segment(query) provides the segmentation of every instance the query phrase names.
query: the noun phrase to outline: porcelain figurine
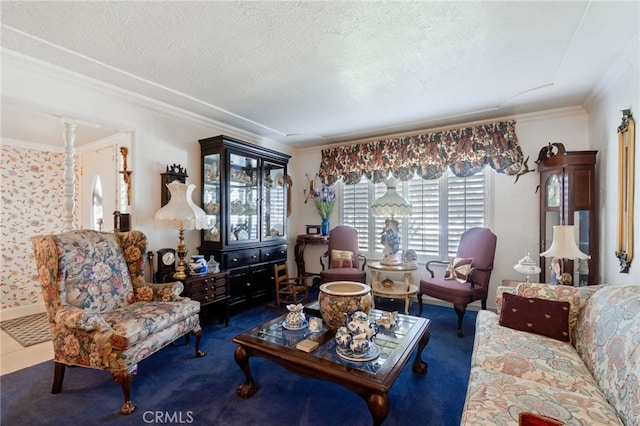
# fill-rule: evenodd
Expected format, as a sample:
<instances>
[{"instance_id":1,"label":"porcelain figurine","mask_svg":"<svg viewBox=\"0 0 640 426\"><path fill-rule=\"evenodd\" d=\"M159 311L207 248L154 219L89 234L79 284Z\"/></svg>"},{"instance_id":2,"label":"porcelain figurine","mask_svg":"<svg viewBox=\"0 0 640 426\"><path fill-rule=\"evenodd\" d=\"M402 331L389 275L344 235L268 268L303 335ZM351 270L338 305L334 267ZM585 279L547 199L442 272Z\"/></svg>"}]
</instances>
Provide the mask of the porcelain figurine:
<instances>
[{"instance_id":1,"label":"porcelain figurine","mask_svg":"<svg viewBox=\"0 0 640 426\"><path fill-rule=\"evenodd\" d=\"M285 307L290 311L287 315L286 319L288 326L293 328L302 326L305 320L305 316L303 312L303 305L301 303L294 305L295 304L290 304Z\"/></svg>"},{"instance_id":2,"label":"porcelain figurine","mask_svg":"<svg viewBox=\"0 0 640 426\"><path fill-rule=\"evenodd\" d=\"M398 313L397 310L393 312L386 312L381 315L381 317L376 320L376 324L386 330L391 329L396 326L397 322L396 318Z\"/></svg>"}]
</instances>

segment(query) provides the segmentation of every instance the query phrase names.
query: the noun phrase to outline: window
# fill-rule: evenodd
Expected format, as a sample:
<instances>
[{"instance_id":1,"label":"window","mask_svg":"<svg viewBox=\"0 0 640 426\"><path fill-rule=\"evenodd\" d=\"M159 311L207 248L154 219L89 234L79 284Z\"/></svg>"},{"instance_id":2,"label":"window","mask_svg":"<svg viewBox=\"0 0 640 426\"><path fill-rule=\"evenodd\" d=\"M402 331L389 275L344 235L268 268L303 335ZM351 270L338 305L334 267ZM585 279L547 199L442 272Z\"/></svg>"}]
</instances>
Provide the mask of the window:
<instances>
[{"instance_id":1,"label":"window","mask_svg":"<svg viewBox=\"0 0 640 426\"><path fill-rule=\"evenodd\" d=\"M412 203L412 216L403 218L395 218L400 224L401 250L414 250L418 256L441 259L454 256L462 233L469 228L487 226L487 209L486 202L488 168L481 172L466 178L458 178L449 171L438 180L426 180L416 177L406 182L397 182L397 192ZM373 217L370 212L370 207L374 200L383 195L387 189L384 183L374 184L364 179L355 185L343 185L342 204L342 212L343 224L354 227L358 232L360 249L370 257L382 257L382 246L380 238L386 217Z\"/></svg>"}]
</instances>

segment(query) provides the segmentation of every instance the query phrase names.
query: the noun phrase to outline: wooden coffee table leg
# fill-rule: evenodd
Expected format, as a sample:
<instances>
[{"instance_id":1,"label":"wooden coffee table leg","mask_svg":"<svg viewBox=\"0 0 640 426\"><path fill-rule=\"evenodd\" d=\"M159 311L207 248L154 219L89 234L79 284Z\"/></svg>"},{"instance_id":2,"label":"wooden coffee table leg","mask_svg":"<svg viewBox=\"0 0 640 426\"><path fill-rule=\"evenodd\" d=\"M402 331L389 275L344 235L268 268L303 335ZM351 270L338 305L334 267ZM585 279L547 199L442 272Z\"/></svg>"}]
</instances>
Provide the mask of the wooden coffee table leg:
<instances>
[{"instance_id":1,"label":"wooden coffee table leg","mask_svg":"<svg viewBox=\"0 0 640 426\"><path fill-rule=\"evenodd\" d=\"M421 338L419 342L415 360L412 367L412 372L419 374L427 374L428 366L426 362L422 361L421 357L423 350L429 342L430 338L430 331L427 329Z\"/></svg>"},{"instance_id":2,"label":"wooden coffee table leg","mask_svg":"<svg viewBox=\"0 0 640 426\"><path fill-rule=\"evenodd\" d=\"M381 425L386 418L388 414L389 410L389 401L387 393L370 393L366 399L369 410L372 415L375 426Z\"/></svg>"},{"instance_id":3,"label":"wooden coffee table leg","mask_svg":"<svg viewBox=\"0 0 640 426\"><path fill-rule=\"evenodd\" d=\"M249 359L250 357L244 347L238 346L234 353L234 358L236 362L243 371L246 377L245 383L237 388L237 393L240 397L244 398L248 398L257 392L258 388L253 378L250 370Z\"/></svg>"}]
</instances>

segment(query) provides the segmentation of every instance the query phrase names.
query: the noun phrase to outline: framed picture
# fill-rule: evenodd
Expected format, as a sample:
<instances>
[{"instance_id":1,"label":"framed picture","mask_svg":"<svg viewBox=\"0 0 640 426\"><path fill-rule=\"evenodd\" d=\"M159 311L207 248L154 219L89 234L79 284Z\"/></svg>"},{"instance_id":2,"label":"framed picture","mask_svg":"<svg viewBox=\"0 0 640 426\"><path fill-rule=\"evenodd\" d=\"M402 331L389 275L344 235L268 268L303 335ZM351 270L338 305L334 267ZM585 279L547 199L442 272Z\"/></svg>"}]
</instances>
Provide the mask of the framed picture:
<instances>
[{"instance_id":1,"label":"framed picture","mask_svg":"<svg viewBox=\"0 0 640 426\"><path fill-rule=\"evenodd\" d=\"M306 225L306 233L309 235L319 235L321 232L321 226L319 225Z\"/></svg>"}]
</instances>

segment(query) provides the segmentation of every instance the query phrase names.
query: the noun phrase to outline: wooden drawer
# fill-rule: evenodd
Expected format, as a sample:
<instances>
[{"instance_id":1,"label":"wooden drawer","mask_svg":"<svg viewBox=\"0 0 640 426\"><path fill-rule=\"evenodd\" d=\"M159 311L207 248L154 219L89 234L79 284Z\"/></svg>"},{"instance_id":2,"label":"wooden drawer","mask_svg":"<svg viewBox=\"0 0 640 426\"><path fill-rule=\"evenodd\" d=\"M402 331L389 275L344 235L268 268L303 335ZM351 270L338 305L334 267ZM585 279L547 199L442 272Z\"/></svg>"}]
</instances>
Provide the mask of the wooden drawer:
<instances>
[{"instance_id":1,"label":"wooden drawer","mask_svg":"<svg viewBox=\"0 0 640 426\"><path fill-rule=\"evenodd\" d=\"M219 274L212 274L201 277L190 277L186 280L185 287L185 295L193 300L199 301L203 305L228 298L229 292L227 273L221 273Z\"/></svg>"},{"instance_id":2,"label":"wooden drawer","mask_svg":"<svg viewBox=\"0 0 640 426\"><path fill-rule=\"evenodd\" d=\"M222 260L224 270L225 269L230 269L247 265L258 262L260 257L260 249L249 249L245 250L241 250L230 252L223 253Z\"/></svg>"},{"instance_id":3,"label":"wooden drawer","mask_svg":"<svg viewBox=\"0 0 640 426\"><path fill-rule=\"evenodd\" d=\"M287 256L287 245L286 244L273 247L268 247L261 249L261 262L271 262L281 260L286 260Z\"/></svg>"}]
</instances>

